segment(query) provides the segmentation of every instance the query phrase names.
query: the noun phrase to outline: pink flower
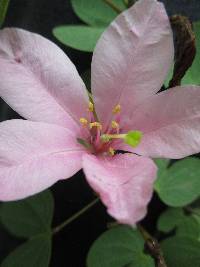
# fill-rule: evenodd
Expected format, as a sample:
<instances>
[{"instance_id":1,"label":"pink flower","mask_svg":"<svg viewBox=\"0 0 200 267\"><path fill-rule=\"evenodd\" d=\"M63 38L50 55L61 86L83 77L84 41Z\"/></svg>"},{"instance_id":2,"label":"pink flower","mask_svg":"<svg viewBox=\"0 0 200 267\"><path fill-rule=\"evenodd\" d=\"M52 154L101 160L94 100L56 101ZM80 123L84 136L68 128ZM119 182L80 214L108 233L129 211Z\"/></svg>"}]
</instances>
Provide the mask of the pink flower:
<instances>
[{"instance_id":1,"label":"pink flower","mask_svg":"<svg viewBox=\"0 0 200 267\"><path fill-rule=\"evenodd\" d=\"M22 30L11 28L0 31L0 95L11 107L27 120L13 120L2 122L0 126L0 199L5 201L20 199L39 192L55 183L56 181L70 177L83 167L87 181L100 196L102 201L107 207L108 213L122 223L133 224L144 217L146 213L146 207L152 195L154 181L156 177L156 167L153 161L149 157L181 158L200 151L200 88L196 86L177 87L157 94L166 76L173 61L173 37L168 18L163 5L155 0L140 0L133 7L119 15L105 31L98 42L93 55L92 64L92 91L94 106L90 101L84 85L74 66L67 56L55 45L39 35ZM122 137L130 130L143 132L143 137L139 145L135 148L126 145ZM114 154L114 150L124 150L134 153Z\"/></svg>"}]
</instances>

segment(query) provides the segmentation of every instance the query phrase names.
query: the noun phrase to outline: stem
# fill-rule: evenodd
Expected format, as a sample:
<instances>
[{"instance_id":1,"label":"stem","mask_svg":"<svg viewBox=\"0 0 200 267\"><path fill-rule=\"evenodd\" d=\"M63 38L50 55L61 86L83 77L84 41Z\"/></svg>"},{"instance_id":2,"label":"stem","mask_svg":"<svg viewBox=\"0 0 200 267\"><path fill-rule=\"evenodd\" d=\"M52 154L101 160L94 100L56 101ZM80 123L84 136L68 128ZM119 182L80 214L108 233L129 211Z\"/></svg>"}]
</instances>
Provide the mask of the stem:
<instances>
[{"instance_id":1,"label":"stem","mask_svg":"<svg viewBox=\"0 0 200 267\"><path fill-rule=\"evenodd\" d=\"M157 267L167 267L161 248L157 240L148 233L140 224L137 224L137 227L140 232L142 235L145 241L145 244L150 254L154 259Z\"/></svg>"},{"instance_id":2,"label":"stem","mask_svg":"<svg viewBox=\"0 0 200 267\"><path fill-rule=\"evenodd\" d=\"M95 199L80 210L65 221L63 222L59 225L54 228L53 227L52 233L55 234L59 232L66 226L75 220L83 214L92 207L99 201L99 198L95 198Z\"/></svg>"},{"instance_id":3,"label":"stem","mask_svg":"<svg viewBox=\"0 0 200 267\"><path fill-rule=\"evenodd\" d=\"M120 14L123 10L121 9L116 5L111 1L113 0L103 0L106 4L112 8L116 13Z\"/></svg>"},{"instance_id":4,"label":"stem","mask_svg":"<svg viewBox=\"0 0 200 267\"><path fill-rule=\"evenodd\" d=\"M142 235L145 241L150 240L148 239L153 239L153 238L146 230L142 225L138 224L137 223L137 227L140 232Z\"/></svg>"}]
</instances>

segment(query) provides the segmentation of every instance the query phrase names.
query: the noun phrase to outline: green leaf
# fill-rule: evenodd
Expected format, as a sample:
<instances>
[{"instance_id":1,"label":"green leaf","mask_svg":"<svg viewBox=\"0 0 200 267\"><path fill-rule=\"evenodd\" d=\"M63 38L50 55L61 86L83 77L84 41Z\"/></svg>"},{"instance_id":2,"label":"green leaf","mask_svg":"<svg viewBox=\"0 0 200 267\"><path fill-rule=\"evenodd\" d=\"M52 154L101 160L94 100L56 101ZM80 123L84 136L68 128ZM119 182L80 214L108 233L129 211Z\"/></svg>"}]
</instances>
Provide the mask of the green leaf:
<instances>
[{"instance_id":1,"label":"green leaf","mask_svg":"<svg viewBox=\"0 0 200 267\"><path fill-rule=\"evenodd\" d=\"M163 178L161 177L166 174L164 173L167 172L167 169L169 165L170 161L169 159L154 159L154 161L156 164L158 168L157 177L157 178L154 184L154 188L157 192L157 187L159 187L159 180Z\"/></svg>"},{"instance_id":2,"label":"green leaf","mask_svg":"<svg viewBox=\"0 0 200 267\"><path fill-rule=\"evenodd\" d=\"M169 208L171 209L167 209L167 211L163 212L159 218L158 223L158 230L162 231L163 232L167 233L171 231L177 226L179 225L185 216L183 210L179 208Z\"/></svg>"},{"instance_id":3,"label":"green leaf","mask_svg":"<svg viewBox=\"0 0 200 267\"><path fill-rule=\"evenodd\" d=\"M116 11L114 11L111 7L106 4L104 0L71 0L72 6L74 11L78 17L88 24L94 26L106 26L118 15ZM121 9L125 9L125 5L124 5L122 0L113 0L111 1Z\"/></svg>"},{"instance_id":4,"label":"green leaf","mask_svg":"<svg viewBox=\"0 0 200 267\"><path fill-rule=\"evenodd\" d=\"M26 242L13 251L6 257L1 265L1 267L48 267L49 265L51 253L51 238L47 236L39 236L41 237L34 238L29 241Z\"/></svg>"},{"instance_id":5,"label":"green leaf","mask_svg":"<svg viewBox=\"0 0 200 267\"><path fill-rule=\"evenodd\" d=\"M167 265L169 267L200 267L200 242L191 238L187 237L177 237L179 236L175 237L169 238L162 242L161 245Z\"/></svg>"},{"instance_id":6,"label":"green leaf","mask_svg":"<svg viewBox=\"0 0 200 267\"><path fill-rule=\"evenodd\" d=\"M200 160L196 158L188 158L177 162L170 167L161 174L158 178L155 185L155 189L163 202L170 206L175 207L179 207L184 206L194 201L200 194Z\"/></svg>"},{"instance_id":7,"label":"green leaf","mask_svg":"<svg viewBox=\"0 0 200 267\"><path fill-rule=\"evenodd\" d=\"M9 3L9 0L0 0L0 26L1 28L3 24L5 19Z\"/></svg>"},{"instance_id":8,"label":"green leaf","mask_svg":"<svg viewBox=\"0 0 200 267\"><path fill-rule=\"evenodd\" d=\"M192 216L185 216L185 217L180 223L178 226L176 233L177 236L185 236L190 237L194 239L198 240L200 236L200 226L197 220Z\"/></svg>"},{"instance_id":9,"label":"green leaf","mask_svg":"<svg viewBox=\"0 0 200 267\"><path fill-rule=\"evenodd\" d=\"M142 137L142 132L138 131L129 131L125 136L124 140L126 144L127 144L133 147L137 147L141 141Z\"/></svg>"},{"instance_id":10,"label":"green leaf","mask_svg":"<svg viewBox=\"0 0 200 267\"><path fill-rule=\"evenodd\" d=\"M59 26L54 28L53 31L54 36L61 42L66 45L75 49L87 52L91 52L93 51L98 39L99 39L101 35L104 30L103 28L97 28L86 26L76 25L74 26L71 25L67 26Z\"/></svg>"},{"instance_id":11,"label":"green leaf","mask_svg":"<svg viewBox=\"0 0 200 267\"><path fill-rule=\"evenodd\" d=\"M152 258L143 252L144 248L144 243L143 239L138 231L126 226L119 226L107 231L96 240L92 246L89 252L87 259L87 267L121 267L130 266L139 267L143 266L148 267L154 267L154 262Z\"/></svg>"},{"instance_id":12,"label":"green leaf","mask_svg":"<svg viewBox=\"0 0 200 267\"><path fill-rule=\"evenodd\" d=\"M36 195L23 200L12 202L3 203L0 210L0 219L2 223L8 231L15 235L19 237L31 237L38 234L48 232L50 231L54 207L53 199L52 195L49 190L44 192Z\"/></svg>"},{"instance_id":13,"label":"green leaf","mask_svg":"<svg viewBox=\"0 0 200 267\"><path fill-rule=\"evenodd\" d=\"M158 221L158 228L159 230L167 233L175 229L176 229L176 235L179 236L186 236L191 237L198 240L200 236L200 225L196 219L192 216L190 215L186 215L182 209L178 208L173 208L169 209L161 215Z\"/></svg>"},{"instance_id":14,"label":"green leaf","mask_svg":"<svg viewBox=\"0 0 200 267\"><path fill-rule=\"evenodd\" d=\"M162 172L166 169L167 169L170 162L170 160L168 159L154 159L155 162L160 172Z\"/></svg>"},{"instance_id":15,"label":"green leaf","mask_svg":"<svg viewBox=\"0 0 200 267\"><path fill-rule=\"evenodd\" d=\"M194 22L193 27L194 25L194 31L196 38L196 48L197 52L195 58L191 67L186 73L182 80L182 85L187 84L196 84L200 85L200 74L199 76L200 68L200 21L198 22Z\"/></svg>"}]
</instances>

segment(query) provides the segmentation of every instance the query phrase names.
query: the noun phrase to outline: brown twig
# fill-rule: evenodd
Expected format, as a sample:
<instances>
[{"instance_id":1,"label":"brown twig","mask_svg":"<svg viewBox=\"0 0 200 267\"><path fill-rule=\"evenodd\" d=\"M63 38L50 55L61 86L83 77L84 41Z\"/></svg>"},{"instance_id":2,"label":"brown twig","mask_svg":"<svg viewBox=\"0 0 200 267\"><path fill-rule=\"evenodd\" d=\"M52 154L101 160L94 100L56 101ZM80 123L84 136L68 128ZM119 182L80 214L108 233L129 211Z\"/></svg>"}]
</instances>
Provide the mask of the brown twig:
<instances>
[{"instance_id":1,"label":"brown twig","mask_svg":"<svg viewBox=\"0 0 200 267\"><path fill-rule=\"evenodd\" d=\"M161 248L157 240L153 237L139 224L138 223L137 227L140 232L142 235L145 241L145 245L148 252L154 259L155 261L156 267L167 267Z\"/></svg>"},{"instance_id":2,"label":"brown twig","mask_svg":"<svg viewBox=\"0 0 200 267\"><path fill-rule=\"evenodd\" d=\"M170 18L170 20L174 35L175 51L175 62L174 67L173 76L170 82L169 83L169 88L180 85L181 81L184 76L186 72L192 64L196 54L196 50L195 37L192 27L192 24L187 17L179 15L175 15Z\"/></svg>"}]
</instances>

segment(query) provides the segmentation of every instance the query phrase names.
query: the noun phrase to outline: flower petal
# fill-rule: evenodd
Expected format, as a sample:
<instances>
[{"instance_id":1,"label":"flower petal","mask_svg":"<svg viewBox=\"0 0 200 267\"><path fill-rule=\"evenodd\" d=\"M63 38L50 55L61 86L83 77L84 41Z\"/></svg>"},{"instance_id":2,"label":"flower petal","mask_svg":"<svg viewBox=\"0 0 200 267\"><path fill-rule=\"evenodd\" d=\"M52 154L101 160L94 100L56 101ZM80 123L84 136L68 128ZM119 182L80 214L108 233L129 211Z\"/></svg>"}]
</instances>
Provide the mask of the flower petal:
<instances>
[{"instance_id":1,"label":"flower petal","mask_svg":"<svg viewBox=\"0 0 200 267\"><path fill-rule=\"evenodd\" d=\"M101 159L91 155L83 155L83 166L87 181L96 192L99 193L102 201L107 207L108 213L121 223L133 225L144 217L146 213L146 207L151 198L153 190L153 183L156 177L156 173L157 169L153 161L149 159L131 154L119 154L111 158L106 157Z\"/></svg>"},{"instance_id":2,"label":"flower petal","mask_svg":"<svg viewBox=\"0 0 200 267\"><path fill-rule=\"evenodd\" d=\"M91 77L92 89L97 113L101 120L106 123L110 119L108 114L111 114L112 110L115 105L120 104L122 108L123 115L126 116L139 103L145 98L155 93L160 89L165 78L172 63L174 51L173 44L173 38L169 20L165 11L163 4L155 0L139 0L134 6L119 15L102 35L98 42L93 55L92 64L92 73Z\"/></svg>"},{"instance_id":3,"label":"flower petal","mask_svg":"<svg viewBox=\"0 0 200 267\"><path fill-rule=\"evenodd\" d=\"M88 98L84 84L79 76L75 67L63 51L50 41L39 35L23 30L15 28L7 28L0 31L0 65L1 69L0 76L0 96L16 111L25 118L36 121L40 121L54 123L68 126L72 124L73 119L77 120L86 113Z\"/></svg>"},{"instance_id":4,"label":"flower petal","mask_svg":"<svg viewBox=\"0 0 200 267\"><path fill-rule=\"evenodd\" d=\"M132 150L136 153L147 156L155 157L163 157L175 159L182 158L200 151L200 87L196 86L186 86L182 87L178 87L170 89L147 99L135 112L132 117L132 121L129 123L129 127L139 130L143 132L143 137L140 145L136 149Z\"/></svg>"},{"instance_id":5,"label":"flower petal","mask_svg":"<svg viewBox=\"0 0 200 267\"><path fill-rule=\"evenodd\" d=\"M39 192L47 188L60 179L64 179L69 177L76 173L81 167L81 159L84 152L78 143L77 145L74 137L70 131L63 127L51 124L21 120L13 120L0 123L0 200L15 200L23 198Z\"/></svg>"}]
</instances>

